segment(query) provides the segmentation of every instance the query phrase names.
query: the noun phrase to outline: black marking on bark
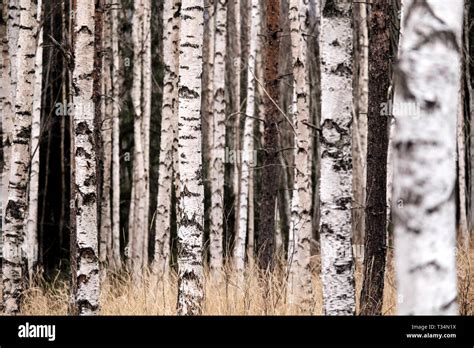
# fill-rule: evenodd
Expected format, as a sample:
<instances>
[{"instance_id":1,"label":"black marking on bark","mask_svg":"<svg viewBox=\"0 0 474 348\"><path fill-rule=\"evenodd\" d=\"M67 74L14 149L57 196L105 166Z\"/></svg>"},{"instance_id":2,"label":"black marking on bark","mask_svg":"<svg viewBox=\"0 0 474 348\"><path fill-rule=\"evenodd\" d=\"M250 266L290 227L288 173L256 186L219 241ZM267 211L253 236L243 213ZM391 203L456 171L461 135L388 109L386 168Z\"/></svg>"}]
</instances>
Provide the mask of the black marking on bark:
<instances>
[{"instance_id":1,"label":"black marking on bark","mask_svg":"<svg viewBox=\"0 0 474 348\"><path fill-rule=\"evenodd\" d=\"M24 217L27 206L24 202L19 202L11 200L9 200L5 211L5 215L13 217L15 219L23 219Z\"/></svg>"},{"instance_id":2,"label":"black marking on bark","mask_svg":"<svg viewBox=\"0 0 474 348\"><path fill-rule=\"evenodd\" d=\"M340 76L348 76L352 75L352 68L343 63L340 63L336 66L337 67L332 69L332 72L337 74Z\"/></svg>"},{"instance_id":3,"label":"black marking on bark","mask_svg":"<svg viewBox=\"0 0 474 348\"><path fill-rule=\"evenodd\" d=\"M199 97L199 93L196 93L198 92L192 90L185 86L182 86L179 90L179 95L181 98L190 99L194 99Z\"/></svg>"},{"instance_id":4,"label":"black marking on bark","mask_svg":"<svg viewBox=\"0 0 474 348\"><path fill-rule=\"evenodd\" d=\"M87 159L91 159L92 158L90 153L89 153L82 147L78 147L76 150L76 157L83 157Z\"/></svg>"},{"instance_id":5,"label":"black marking on bark","mask_svg":"<svg viewBox=\"0 0 474 348\"><path fill-rule=\"evenodd\" d=\"M445 311L449 309L452 305L456 304L457 300L457 296L456 295L453 299L446 303L441 306L441 310Z\"/></svg>"},{"instance_id":6,"label":"black marking on bark","mask_svg":"<svg viewBox=\"0 0 474 348\"><path fill-rule=\"evenodd\" d=\"M92 134L92 131L90 130L88 125L87 122L79 122L76 127L75 133L77 134L75 135L84 135L88 134L88 135Z\"/></svg>"},{"instance_id":7,"label":"black marking on bark","mask_svg":"<svg viewBox=\"0 0 474 348\"><path fill-rule=\"evenodd\" d=\"M343 274L349 272L352 268L352 261L347 261L347 262L340 264L334 263L335 269L337 274Z\"/></svg>"},{"instance_id":8,"label":"black marking on bark","mask_svg":"<svg viewBox=\"0 0 474 348\"><path fill-rule=\"evenodd\" d=\"M87 177L86 178L84 181L84 186L87 187L92 185L96 185L96 178L95 174L92 174Z\"/></svg>"},{"instance_id":9,"label":"black marking on bark","mask_svg":"<svg viewBox=\"0 0 474 348\"><path fill-rule=\"evenodd\" d=\"M437 271L441 271L441 267L436 260L431 261L426 263L424 263L415 267L410 268L409 272L410 274L427 269L428 268L433 268Z\"/></svg>"},{"instance_id":10,"label":"black marking on bark","mask_svg":"<svg viewBox=\"0 0 474 348\"><path fill-rule=\"evenodd\" d=\"M96 201L96 196L95 192L91 192L93 193L88 193L83 195L83 202L82 200L83 205L90 205L95 203Z\"/></svg>"}]
</instances>

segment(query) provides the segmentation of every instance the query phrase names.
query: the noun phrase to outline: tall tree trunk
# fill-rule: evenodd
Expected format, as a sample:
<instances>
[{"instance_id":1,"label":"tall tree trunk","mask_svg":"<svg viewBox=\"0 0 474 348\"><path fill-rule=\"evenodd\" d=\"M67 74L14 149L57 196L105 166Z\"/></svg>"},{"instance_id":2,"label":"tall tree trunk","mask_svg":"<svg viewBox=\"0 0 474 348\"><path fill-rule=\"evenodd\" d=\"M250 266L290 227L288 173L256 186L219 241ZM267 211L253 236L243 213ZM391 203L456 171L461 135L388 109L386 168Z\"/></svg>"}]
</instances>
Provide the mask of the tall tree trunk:
<instances>
[{"instance_id":1,"label":"tall tree trunk","mask_svg":"<svg viewBox=\"0 0 474 348\"><path fill-rule=\"evenodd\" d=\"M111 170L112 154L112 100L109 94L112 89L111 72L111 53L110 49L111 43L110 39L112 34L111 30L110 9L104 14L102 40L103 52L102 56L101 111L101 121L100 125L102 156L103 166L101 192L100 209L100 240L99 249L100 261L104 264L111 264L112 250L112 227L111 204L111 178L112 174Z\"/></svg>"},{"instance_id":2,"label":"tall tree trunk","mask_svg":"<svg viewBox=\"0 0 474 348\"><path fill-rule=\"evenodd\" d=\"M82 0L75 3L74 36L74 68L72 76L72 86L74 106L73 131L74 139L73 143L74 163L74 182L72 196L75 201L75 234L74 247L71 251L72 275L74 279L73 298L73 310L75 314L84 315L96 315L99 310L99 296L100 288L98 254L97 207L97 178L94 113L93 90L94 59L95 5L95 0Z\"/></svg>"},{"instance_id":3,"label":"tall tree trunk","mask_svg":"<svg viewBox=\"0 0 474 348\"><path fill-rule=\"evenodd\" d=\"M204 195L203 186L201 148L201 90L203 19L204 5L203 0L182 0L181 11L179 71L179 116L178 127L179 189L179 196L177 209L178 235L178 290L177 311L179 315L194 315L201 314L204 295L202 252L204 215L203 207Z\"/></svg>"},{"instance_id":4,"label":"tall tree trunk","mask_svg":"<svg viewBox=\"0 0 474 348\"><path fill-rule=\"evenodd\" d=\"M276 103L278 101L279 87L278 69L279 65L280 23L280 0L266 0L265 17L266 22L264 55L265 61L264 82L266 91L264 100L265 110L263 158L264 156L261 180L260 209L260 218L258 240L258 247L259 265L262 270L273 269L274 265L275 239L275 216L274 212L276 199L278 191L278 187L280 172L280 157L279 159L280 150L278 124L280 120L278 107Z\"/></svg>"},{"instance_id":5,"label":"tall tree trunk","mask_svg":"<svg viewBox=\"0 0 474 348\"><path fill-rule=\"evenodd\" d=\"M310 116L309 111L309 76L307 68L307 54L308 50L307 41L309 17L309 1L291 0L289 17L290 21L294 87L296 106L294 112L294 126L296 130L294 137L295 148L294 187L291 205L291 226L289 231L293 244L288 246L288 302L297 306L304 311L310 311L312 299L312 286L310 264L310 248L312 232L311 213L312 198L310 136L308 125Z\"/></svg>"},{"instance_id":6,"label":"tall tree trunk","mask_svg":"<svg viewBox=\"0 0 474 348\"><path fill-rule=\"evenodd\" d=\"M255 73L258 38L260 27L260 7L259 0L251 0L251 14L249 47L249 54L247 78L247 102L246 106L241 167L241 176L239 192L240 195L238 208L239 212L238 216L240 220L238 225L239 229L236 232L233 255L234 259L234 266L237 273L238 284L242 284L244 272L247 230L253 228L253 216L250 220L251 211L250 213L250 199L253 199L253 194L250 198L250 191L253 190L253 180L252 173L254 164L254 135L255 101L255 90L256 86Z\"/></svg>"},{"instance_id":7,"label":"tall tree trunk","mask_svg":"<svg viewBox=\"0 0 474 348\"><path fill-rule=\"evenodd\" d=\"M151 22L151 0L143 0L144 4L143 11L143 39L142 37L143 63L142 71L143 77L143 114L142 131L143 145L144 167L144 194L141 198L144 202L144 213L143 248L143 267L148 266L149 256L148 258L149 240L149 212L150 190L149 186L150 152L150 133L151 111L152 83L152 67L151 44L152 37Z\"/></svg>"},{"instance_id":8,"label":"tall tree trunk","mask_svg":"<svg viewBox=\"0 0 474 348\"><path fill-rule=\"evenodd\" d=\"M41 123L42 80L43 62L43 30L41 26L38 33L35 61L35 72L33 96L33 108L31 138L31 159L29 185L29 202L28 206L27 237L26 235L27 245L28 269L30 279L32 280L34 269L38 261L38 195L39 181L40 153L39 143ZM37 4L37 22L42 23L42 0L39 0Z\"/></svg>"},{"instance_id":9,"label":"tall tree trunk","mask_svg":"<svg viewBox=\"0 0 474 348\"><path fill-rule=\"evenodd\" d=\"M387 162L389 115L382 115L381 108L387 101L390 84L390 68L391 60L390 37L390 25L391 7L388 1L374 1L369 22L370 37L369 42L370 49L369 56L369 92L368 125L367 170L367 183L365 221L366 230L364 245L364 276L360 304L360 312L364 315L381 315L382 311L386 250L386 237L387 221L386 196Z\"/></svg>"},{"instance_id":10,"label":"tall tree trunk","mask_svg":"<svg viewBox=\"0 0 474 348\"><path fill-rule=\"evenodd\" d=\"M210 267L214 275L222 269L223 263L224 198L224 177L225 171L224 160L226 151L225 148L226 92L225 78L226 46L227 2L217 1L216 6L215 19L216 23L215 36L215 45L213 87L213 142L210 150L211 154L210 166L211 188L210 241Z\"/></svg>"},{"instance_id":11,"label":"tall tree trunk","mask_svg":"<svg viewBox=\"0 0 474 348\"><path fill-rule=\"evenodd\" d=\"M131 259L132 273L134 277L140 276L144 265L144 239L147 234L146 211L146 193L147 189L145 167L146 164L144 146L145 146L143 128L144 117L143 106L143 69L144 53L143 49L144 27L144 0L134 0L134 11L132 27L133 46L134 56L133 72L132 97L134 112L134 151L133 170L132 197L129 227L131 233L129 241L131 247L130 251Z\"/></svg>"},{"instance_id":12,"label":"tall tree trunk","mask_svg":"<svg viewBox=\"0 0 474 348\"><path fill-rule=\"evenodd\" d=\"M363 243L365 230L365 213L366 169L367 145L367 136L368 88L368 70L369 50L368 15L367 4L364 2L354 4L355 28L356 37L355 42L356 46L354 54L355 82L354 118L352 128L352 133L353 175L353 200L354 204L352 212L352 229L354 237L354 242L358 244Z\"/></svg>"},{"instance_id":13,"label":"tall tree trunk","mask_svg":"<svg viewBox=\"0 0 474 348\"><path fill-rule=\"evenodd\" d=\"M233 147L236 154L236 159L232 165L233 165L232 188L235 203L234 206L239 208L240 204L239 202L240 198L239 192L241 177L241 165L240 161L241 139L241 133L240 129L241 121L241 80L242 60L241 33L242 29L241 12L241 0L229 0L233 1L234 9L234 18L233 18L235 25L234 31L231 33L233 38L232 49L233 58L232 63L233 65L231 85L233 104L232 114L235 115L233 119L233 139L234 143ZM239 209L235 209L234 226L234 234L239 230L239 213L240 213Z\"/></svg>"},{"instance_id":14,"label":"tall tree trunk","mask_svg":"<svg viewBox=\"0 0 474 348\"><path fill-rule=\"evenodd\" d=\"M36 19L36 3L29 0L19 0L19 28L16 52L17 56L17 77L16 90L14 99L15 113L12 123L12 137L10 171L7 203L5 209L5 223L3 237L3 260L2 264L3 286L3 301L5 314L17 314L20 310L22 288L24 241L26 234L26 223L28 208L28 198L27 194L28 174L30 159L30 149L33 107L33 99L35 72L34 66L35 62L36 44L35 38L38 26ZM10 52L10 58L14 58L14 52Z\"/></svg>"},{"instance_id":15,"label":"tall tree trunk","mask_svg":"<svg viewBox=\"0 0 474 348\"><path fill-rule=\"evenodd\" d=\"M423 1L407 0L404 6L399 62L396 71L396 99L394 105L401 105L400 110L394 109L397 122L393 143L395 165L393 179L394 193L395 255L399 300L398 314L413 314L436 315L457 313L456 265L455 254L456 239L455 226L455 190L456 172L455 167L457 102L460 77L460 51L463 5L463 0L444 2L431 0Z\"/></svg>"},{"instance_id":16,"label":"tall tree trunk","mask_svg":"<svg viewBox=\"0 0 474 348\"><path fill-rule=\"evenodd\" d=\"M112 207L112 261L111 269L116 270L120 269L122 265L121 261L120 244L120 106L120 97L121 85L119 73L120 69L119 42L118 43L119 34L118 30L119 24L118 12L119 8L111 8L112 24L112 31L111 35L112 45L112 120Z\"/></svg>"},{"instance_id":17,"label":"tall tree trunk","mask_svg":"<svg viewBox=\"0 0 474 348\"><path fill-rule=\"evenodd\" d=\"M171 210L171 201L173 180L174 152L173 141L175 130L175 126L178 115L178 84L179 62L179 29L180 21L179 16L180 0L168 0L164 2L163 17L163 59L164 65L162 117L161 126L160 155L157 206L155 238L155 250L153 268L154 272L167 278L169 271L170 256Z\"/></svg>"},{"instance_id":18,"label":"tall tree trunk","mask_svg":"<svg viewBox=\"0 0 474 348\"><path fill-rule=\"evenodd\" d=\"M352 248L351 210L352 206L352 167L351 144L352 72L353 35L352 30L352 3L333 0L326 0L322 8L321 47L321 76L322 102L321 125L321 163L320 196L321 213L320 224L322 271L324 310L325 315L353 315L355 310L354 263Z\"/></svg>"}]
</instances>

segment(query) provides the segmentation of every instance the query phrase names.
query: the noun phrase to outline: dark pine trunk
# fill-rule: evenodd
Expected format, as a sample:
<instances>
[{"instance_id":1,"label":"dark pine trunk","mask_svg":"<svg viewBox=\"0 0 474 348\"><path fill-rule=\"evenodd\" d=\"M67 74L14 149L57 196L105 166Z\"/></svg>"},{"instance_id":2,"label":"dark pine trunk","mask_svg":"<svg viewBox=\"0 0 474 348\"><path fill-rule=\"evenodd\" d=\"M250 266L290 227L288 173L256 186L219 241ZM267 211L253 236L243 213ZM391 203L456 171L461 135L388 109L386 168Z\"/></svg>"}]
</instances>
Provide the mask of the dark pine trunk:
<instances>
[{"instance_id":1,"label":"dark pine trunk","mask_svg":"<svg viewBox=\"0 0 474 348\"><path fill-rule=\"evenodd\" d=\"M277 196L280 171L279 152L279 143L278 124L279 120L278 109L275 102L278 101L279 87L278 71L279 61L280 29L280 0L266 0L266 6L265 17L266 25L264 55L265 68L264 75L265 88L268 94L265 95L264 103L265 107L265 118L263 160L260 205L260 218L258 240L258 255L259 265L262 270L272 269L274 264L275 236L275 200Z\"/></svg>"},{"instance_id":2,"label":"dark pine trunk","mask_svg":"<svg viewBox=\"0 0 474 348\"><path fill-rule=\"evenodd\" d=\"M387 103L390 80L391 51L390 46L390 5L389 1L375 0L372 7L372 14L369 20L369 87L368 128L366 214L365 218L366 230L365 239L364 276L360 304L360 315L381 315L383 300L384 278L386 251L386 228L387 224L386 193L388 135L389 118L381 114L381 107L383 103Z\"/></svg>"}]
</instances>

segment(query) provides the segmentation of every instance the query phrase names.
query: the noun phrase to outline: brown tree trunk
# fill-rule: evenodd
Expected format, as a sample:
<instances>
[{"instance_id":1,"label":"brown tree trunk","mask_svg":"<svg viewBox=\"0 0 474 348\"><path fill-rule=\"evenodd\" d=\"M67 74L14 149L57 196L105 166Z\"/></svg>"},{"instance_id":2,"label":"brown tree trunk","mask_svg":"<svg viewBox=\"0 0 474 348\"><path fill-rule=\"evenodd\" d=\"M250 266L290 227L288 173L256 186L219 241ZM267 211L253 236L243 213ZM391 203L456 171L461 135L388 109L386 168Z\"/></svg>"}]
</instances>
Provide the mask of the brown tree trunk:
<instances>
[{"instance_id":1,"label":"brown tree trunk","mask_svg":"<svg viewBox=\"0 0 474 348\"><path fill-rule=\"evenodd\" d=\"M262 270L273 269L273 261L275 245L275 217L274 210L278 187L279 177L280 171L278 122L279 122L278 108L275 102L278 100L279 88L278 70L279 64L280 28L280 0L266 0L265 18L266 22L265 43L264 51L265 57L265 65L264 78L266 93L264 100L265 110L263 156L264 156L262 172L262 188L260 200L260 220L258 240L258 248L257 252L259 259L259 265Z\"/></svg>"},{"instance_id":2,"label":"brown tree trunk","mask_svg":"<svg viewBox=\"0 0 474 348\"><path fill-rule=\"evenodd\" d=\"M360 311L362 315L381 315L383 295L386 248L386 191L388 136L388 117L381 115L381 105L387 102L388 92L390 84L390 11L391 5L385 1L375 1L372 8L372 13L369 22L369 87L368 128L367 169L366 215L365 219L366 229L365 240L364 277L360 303Z\"/></svg>"}]
</instances>

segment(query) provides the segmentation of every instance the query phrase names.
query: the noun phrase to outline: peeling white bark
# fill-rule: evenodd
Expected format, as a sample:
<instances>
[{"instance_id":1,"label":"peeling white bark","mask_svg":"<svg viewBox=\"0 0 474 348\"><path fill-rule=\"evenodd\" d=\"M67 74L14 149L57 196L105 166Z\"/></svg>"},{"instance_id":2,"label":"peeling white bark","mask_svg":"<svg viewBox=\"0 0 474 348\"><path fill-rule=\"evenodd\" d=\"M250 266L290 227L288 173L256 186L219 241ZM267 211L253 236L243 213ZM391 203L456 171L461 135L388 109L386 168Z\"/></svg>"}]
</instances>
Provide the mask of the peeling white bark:
<instances>
[{"instance_id":1,"label":"peeling white bark","mask_svg":"<svg viewBox=\"0 0 474 348\"><path fill-rule=\"evenodd\" d=\"M225 78L226 64L227 6L227 2L218 0L216 4L215 21L215 43L213 87L213 142L211 148L210 170L211 186L210 236L210 267L214 275L222 269L223 263L224 201L224 165L226 138L226 113L226 92Z\"/></svg>"},{"instance_id":2,"label":"peeling white bark","mask_svg":"<svg viewBox=\"0 0 474 348\"><path fill-rule=\"evenodd\" d=\"M293 194L291 204L291 216L288 251L288 302L297 306L304 311L310 311L312 300L312 286L310 264L310 245L312 233L311 211L312 197L310 135L307 123L310 123L309 116L309 80L307 68L307 45L306 36L309 32L309 0L290 0L289 18L290 22L294 87L294 127L296 131L294 138L295 147L294 154L295 161Z\"/></svg>"},{"instance_id":3,"label":"peeling white bark","mask_svg":"<svg viewBox=\"0 0 474 348\"><path fill-rule=\"evenodd\" d=\"M202 57L203 19L204 5L203 0L182 0L181 11L179 71L179 112L178 135L179 181L179 195L177 211L178 229L178 290L177 313L181 315L196 315L201 314L204 295L204 287L202 251L204 215L204 201L201 135L201 89Z\"/></svg>"},{"instance_id":4,"label":"peeling white bark","mask_svg":"<svg viewBox=\"0 0 474 348\"><path fill-rule=\"evenodd\" d=\"M179 15L180 0L168 0L164 2L163 17L163 54L164 70L162 116L161 127L160 155L158 189L156 223L155 236L155 250L153 266L153 272L167 277L169 272L170 252L170 235L171 199L173 180L173 169L175 158L173 142L176 129L178 114L178 84L179 62L179 26L180 22Z\"/></svg>"},{"instance_id":5,"label":"peeling white bark","mask_svg":"<svg viewBox=\"0 0 474 348\"><path fill-rule=\"evenodd\" d=\"M73 128L74 135L73 148L75 166L74 171L75 189L73 195L75 202L76 220L74 224L76 228L74 258L76 262L72 267L75 286L73 290L73 304L75 312L80 315L94 315L99 313L99 303L100 287L98 253L97 206L97 187L96 159L94 129L93 76L94 52L94 24L95 0L81 0L76 3L74 27L74 42L75 62L72 77L72 84L74 111Z\"/></svg>"},{"instance_id":6,"label":"peeling white bark","mask_svg":"<svg viewBox=\"0 0 474 348\"><path fill-rule=\"evenodd\" d=\"M233 257L234 268L237 273L237 280L238 284L242 284L244 274L247 228L253 230L253 211L250 213L250 208L254 209L249 200L253 200L253 176L252 178L253 167L257 163L252 163L254 150L254 134L255 102L256 82L255 78L256 74L256 57L261 18L259 0L251 0L251 21L250 23L249 54L247 78L247 102L246 106L243 142L240 186L239 191L240 196L238 209L239 213L238 215L240 220L234 244ZM252 195L249 194L252 189ZM251 237L249 232L249 238Z\"/></svg>"},{"instance_id":7,"label":"peeling white bark","mask_svg":"<svg viewBox=\"0 0 474 348\"><path fill-rule=\"evenodd\" d=\"M33 271L38 259L38 234L37 228L39 176L40 159L39 136L40 138L41 118L42 84L43 60L43 30L41 26L38 33L35 61L35 76L33 96L33 110L32 121L31 144L31 160L29 184L29 201L28 208L27 233L26 239L27 243L28 272L31 280L33 275ZM42 18L42 0L39 0L37 4L37 22L41 24Z\"/></svg>"},{"instance_id":8,"label":"peeling white bark","mask_svg":"<svg viewBox=\"0 0 474 348\"><path fill-rule=\"evenodd\" d=\"M34 69L36 48L36 42L35 37L38 26L36 19L36 3L29 0L19 0L19 27L17 47L10 55L13 64L14 51L17 55L16 90L13 100L15 113L12 120L12 139L8 194L8 199L5 209L5 221L3 237L3 261L2 265L3 287L3 301L5 313L10 314L17 314L20 310L22 287L21 281L24 252L24 242L26 234L26 223L28 208L28 198L27 194L28 174L30 159L30 150L33 104L33 90L35 75Z\"/></svg>"},{"instance_id":9,"label":"peeling white bark","mask_svg":"<svg viewBox=\"0 0 474 348\"><path fill-rule=\"evenodd\" d=\"M321 43L321 88L322 92L321 137L321 158L320 201L321 213L320 226L324 313L328 315L353 315L355 311L355 294L354 263L352 251L351 215L352 199L352 173L351 138L352 106L352 61L353 43L351 3L334 0L326 0L322 8Z\"/></svg>"},{"instance_id":10,"label":"peeling white bark","mask_svg":"<svg viewBox=\"0 0 474 348\"><path fill-rule=\"evenodd\" d=\"M403 29L398 67L396 71L396 106L415 104L419 114L404 112L404 108L394 108L396 127L393 141L394 161L393 183L394 191L395 254L398 296L398 314L409 314L436 315L457 314L456 263L455 203L454 199L456 175L455 165L456 153L456 125L457 105L460 77L460 55L463 6L463 0L454 0L449 2L432 0L422 1L407 0L404 4Z\"/></svg>"}]
</instances>

